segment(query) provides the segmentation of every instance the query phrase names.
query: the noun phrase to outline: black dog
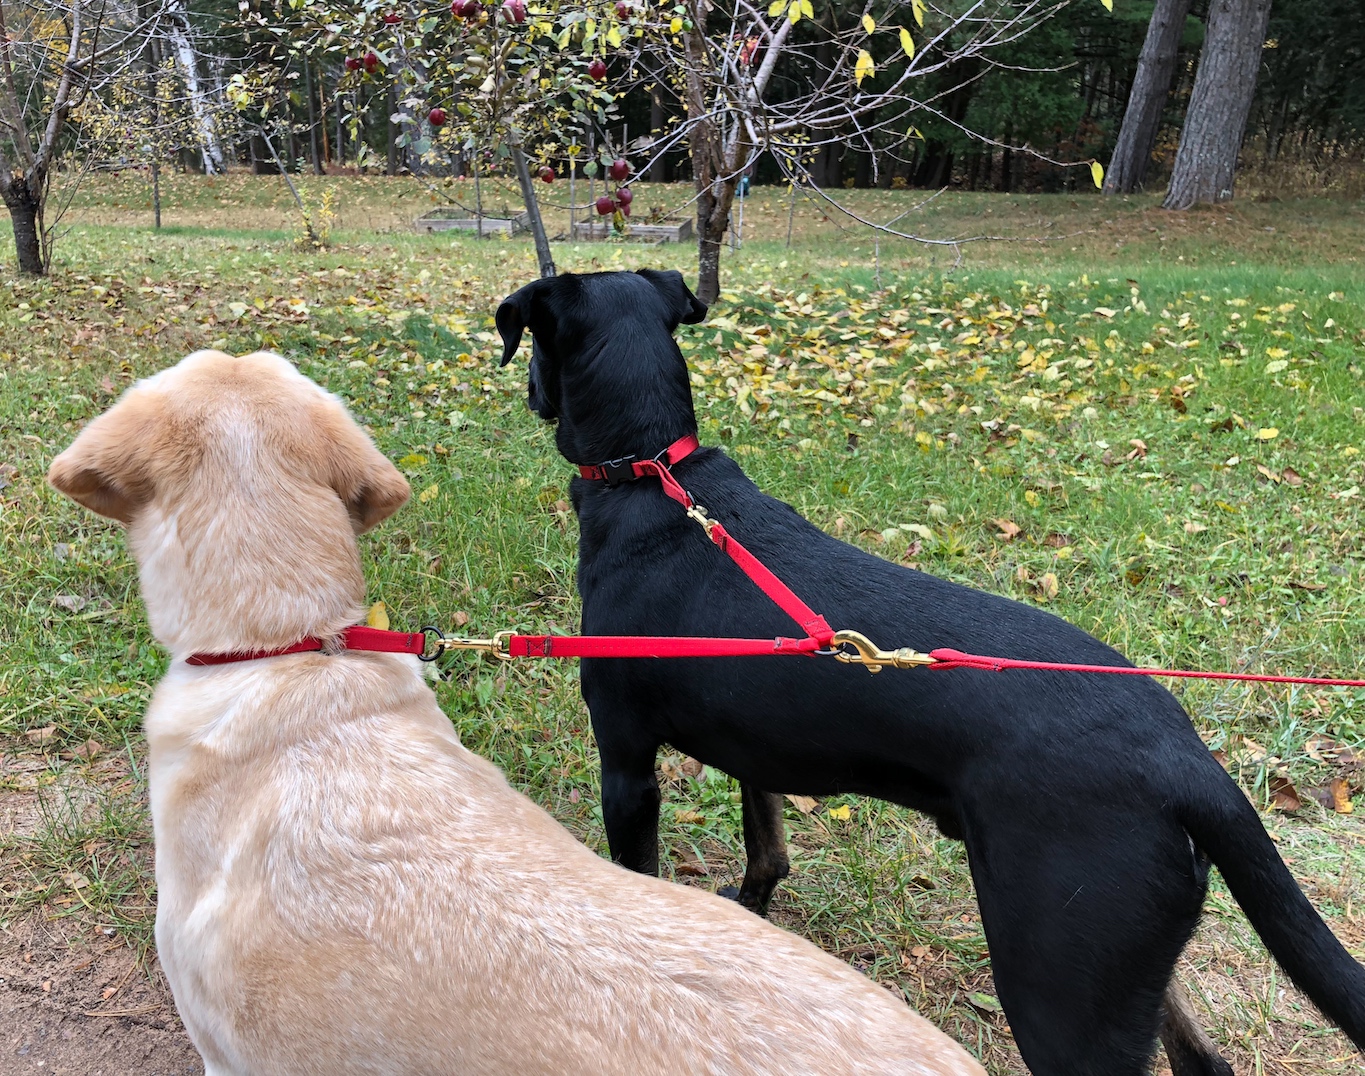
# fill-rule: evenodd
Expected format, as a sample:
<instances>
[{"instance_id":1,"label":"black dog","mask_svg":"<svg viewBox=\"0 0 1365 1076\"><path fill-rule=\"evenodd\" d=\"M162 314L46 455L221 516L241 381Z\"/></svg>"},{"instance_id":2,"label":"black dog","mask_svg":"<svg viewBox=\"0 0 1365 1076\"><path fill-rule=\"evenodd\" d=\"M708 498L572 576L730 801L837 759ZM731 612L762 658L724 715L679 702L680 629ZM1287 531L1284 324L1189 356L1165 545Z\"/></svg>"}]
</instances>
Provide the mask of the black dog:
<instances>
[{"instance_id":1,"label":"black dog","mask_svg":"<svg viewBox=\"0 0 1365 1076\"><path fill-rule=\"evenodd\" d=\"M853 792L904 804L932 816L945 834L965 841L1000 999L1023 1058L1038 1076L1135 1076L1147 1069L1160 1024L1176 1074L1229 1073L1227 1065L1162 1003L1176 959L1197 925L1211 858L1266 944L1295 982L1359 1045L1365 1045L1365 970L1347 954L1298 888L1245 796L1211 756L1173 696L1150 679L1039 672L891 671L875 676L827 658L784 657L658 660L584 659L580 679L601 754L604 820L613 858L641 872L658 872L656 751L665 742L740 779L748 863L739 899L761 911L788 867L778 791L816 795ZM641 272L546 278L521 289L499 306L496 319L509 361L528 327L534 338L528 403L542 418L557 421L557 448L576 465L653 456L696 428L686 365L671 333L706 314L677 272ZM945 646L972 653L1099 664L1124 664L1117 652L1047 612L888 563L835 540L756 488L721 450L701 449L676 464L673 474L703 506L835 628L857 628L885 646ZM585 634L775 637L801 631L702 535L653 478L615 485L577 478L571 488L581 534L578 579Z\"/></svg>"}]
</instances>

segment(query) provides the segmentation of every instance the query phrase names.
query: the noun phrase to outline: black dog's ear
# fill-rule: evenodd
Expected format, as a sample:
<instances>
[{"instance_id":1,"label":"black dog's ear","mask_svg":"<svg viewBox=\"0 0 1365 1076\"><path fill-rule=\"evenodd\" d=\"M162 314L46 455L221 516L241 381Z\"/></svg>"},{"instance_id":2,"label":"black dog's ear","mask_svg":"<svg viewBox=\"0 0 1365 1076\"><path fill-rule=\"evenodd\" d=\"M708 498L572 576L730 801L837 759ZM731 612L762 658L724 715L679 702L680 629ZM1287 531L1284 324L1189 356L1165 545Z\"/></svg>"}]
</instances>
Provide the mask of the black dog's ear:
<instances>
[{"instance_id":1,"label":"black dog's ear","mask_svg":"<svg viewBox=\"0 0 1365 1076\"><path fill-rule=\"evenodd\" d=\"M523 287L505 299L498 308L495 317L496 327L504 343L504 350L500 365L505 366L513 357L518 349L524 332L531 320L532 304L544 288L553 283L553 278L542 278Z\"/></svg>"},{"instance_id":2,"label":"black dog's ear","mask_svg":"<svg viewBox=\"0 0 1365 1076\"><path fill-rule=\"evenodd\" d=\"M661 294L669 305L673 319L672 329L679 323L694 324L699 323L705 318L708 307L698 299L687 286L681 273L675 270L662 271L649 269L640 269L636 273L651 283Z\"/></svg>"}]
</instances>

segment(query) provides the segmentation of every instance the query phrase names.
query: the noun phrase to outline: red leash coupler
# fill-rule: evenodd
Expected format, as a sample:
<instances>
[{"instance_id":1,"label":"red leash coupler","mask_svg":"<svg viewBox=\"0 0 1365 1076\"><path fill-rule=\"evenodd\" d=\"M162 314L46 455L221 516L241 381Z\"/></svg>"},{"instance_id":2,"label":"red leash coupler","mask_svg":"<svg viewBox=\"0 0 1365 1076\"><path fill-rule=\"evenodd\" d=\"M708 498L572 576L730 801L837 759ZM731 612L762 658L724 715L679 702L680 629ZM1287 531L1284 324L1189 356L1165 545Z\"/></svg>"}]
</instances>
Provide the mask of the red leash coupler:
<instances>
[{"instance_id":1,"label":"red leash coupler","mask_svg":"<svg viewBox=\"0 0 1365 1076\"><path fill-rule=\"evenodd\" d=\"M624 458L579 468L582 478L614 484L657 476L665 493L705 530L707 537L806 632L806 637L762 639L694 637L525 635L503 630L490 639L446 639L438 629L429 626L419 633L401 633L359 626L346 629L338 641L339 649L413 654L429 662L449 650L470 650L489 653L501 659L526 658L664 658L781 655L831 656L844 663L861 664L874 674L883 667L908 668L924 666L939 670L964 669L987 671L1025 670L1213 679L1328 686L1365 687L1365 680L1359 680L1061 663L975 655L944 647L923 654L910 648L883 651L858 631L835 631L699 505L672 475L670 468L701 446L694 434L679 439L652 459ZM186 661L192 665L209 665L324 650L323 641L310 637L284 648L222 654L194 654Z\"/></svg>"}]
</instances>

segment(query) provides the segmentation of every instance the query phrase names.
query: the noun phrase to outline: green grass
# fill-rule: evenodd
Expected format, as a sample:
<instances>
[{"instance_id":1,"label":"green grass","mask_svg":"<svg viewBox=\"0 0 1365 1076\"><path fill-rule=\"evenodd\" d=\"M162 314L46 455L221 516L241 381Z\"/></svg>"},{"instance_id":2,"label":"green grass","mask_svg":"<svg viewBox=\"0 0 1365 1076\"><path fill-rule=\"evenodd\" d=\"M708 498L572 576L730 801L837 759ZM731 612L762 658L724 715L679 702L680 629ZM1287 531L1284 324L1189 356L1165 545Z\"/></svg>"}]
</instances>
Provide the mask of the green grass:
<instances>
[{"instance_id":1,"label":"green grass","mask_svg":"<svg viewBox=\"0 0 1365 1076\"><path fill-rule=\"evenodd\" d=\"M761 485L830 530L880 555L1049 608L1146 663L1361 676L1365 578L1359 511L1365 480L1365 286L1362 207L1340 203L1251 204L1175 217L1145 199L945 195L920 213L924 232L1067 236L1044 244L970 245L951 274L952 255L845 231L801 204L793 247L785 247L786 195L760 191L746 208L746 228L768 236L724 256L725 292L705 325L683 330L705 442L724 445ZM0 473L0 716L0 796L19 804L26 822L0 841L0 921L32 911L77 915L150 945L150 840L141 781L140 716L165 660L150 638L120 531L69 504L42 483L49 459L131 382L202 346L279 349L347 402L413 482L415 500L363 544L373 598L385 600L396 627L465 622L464 631L573 629L576 524L564 508L570 470L524 402L524 360L499 370L492 313L499 299L535 274L528 243L413 235L406 225L431 199L409 180L327 180L341 190L336 249L300 254L278 179L171 177L163 231L149 229L143 182L126 172L81 190L50 281L13 280L0 295L0 432L11 471ZM1023 1071L991 998L988 959L962 850L906 811L847 796L789 816L795 873L775 905L774 917L895 987L1002 1073ZM1358 956L1362 838L1355 819L1324 810L1307 792L1358 774L1314 737L1365 745L1365 692L1184 683L1173 688L1258 806L1270 808L1274 778L1290 780L1306 801L1295 816L1268 812L1265 819L1313 900ZM603 852L595 752L573 665L452 660L436 692L462 737L586 841ZM1206 926L1182 966L1215 1035L1241 1067L1309 1059L1316 1072L1353 1072L1354 1056L1280 980L1225 891L1215 885ZM677 754L663 757L664 841L681 880L712 887L734 880L742 865L736 788L716 773L689 776ZM692 249L557 244L561 269L675 266L691 274ZM919 199L911 192L847 192L863 211L889 214ZM685 201L681 188L646 188L637 203ZM935 639L876 640L928 649Z\"/></svg>"}]
</instances>

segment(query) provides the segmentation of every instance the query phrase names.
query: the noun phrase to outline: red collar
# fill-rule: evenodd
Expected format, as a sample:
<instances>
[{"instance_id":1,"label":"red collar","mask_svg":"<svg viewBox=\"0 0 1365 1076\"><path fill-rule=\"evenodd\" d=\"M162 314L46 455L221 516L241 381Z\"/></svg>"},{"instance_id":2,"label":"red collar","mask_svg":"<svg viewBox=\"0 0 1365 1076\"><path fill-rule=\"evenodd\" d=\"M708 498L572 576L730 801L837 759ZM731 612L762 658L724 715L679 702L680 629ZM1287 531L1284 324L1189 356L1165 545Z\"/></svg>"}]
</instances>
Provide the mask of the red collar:
<instances>
[{"instance_id":1,"label":"red collar","mask_svg":"<svg viewBox=\"0 0 1365 1076\"><path fill-rule=\"evenodd\" d=\"M658 474L654 464L660 464L667 468L673 466L701 447L697 436L689 434L676 441L650 460L640 461L633 455L607 461L597 465L580 465L579 472L584 479L604 481L613 486L639 478Z\"/></svg>"},{"instance_id":2,"label":"red collar","mask_svg":"<svg viewBox=\"0 0 1365 1076\"><path fill-rule=\"evenodd\" d=\"M346 628L337 639L340 649L393 653L407 653L422 656L427 646L425 633L402 633L358 625ZM215 665L323 650L325 645L320 638L308 637L286 647L270 649L221 653L195 653L185 660L187 664L197 666Z\"/></svg>"}]
</instances>

